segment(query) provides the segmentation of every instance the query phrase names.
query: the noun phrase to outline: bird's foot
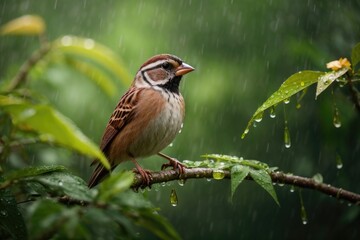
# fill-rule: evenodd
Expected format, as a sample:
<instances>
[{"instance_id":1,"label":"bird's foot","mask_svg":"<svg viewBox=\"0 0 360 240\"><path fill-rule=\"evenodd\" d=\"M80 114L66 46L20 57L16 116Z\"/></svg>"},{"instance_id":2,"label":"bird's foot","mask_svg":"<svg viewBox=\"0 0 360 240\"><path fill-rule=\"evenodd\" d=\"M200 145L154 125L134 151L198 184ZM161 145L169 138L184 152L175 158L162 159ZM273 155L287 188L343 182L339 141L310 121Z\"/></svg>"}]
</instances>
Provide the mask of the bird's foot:
<instances>
[{"instance_id":1,"label":"bird's foot","mask_svg":"<svg viewBox=\"0 0 360 240\"><path fill-rule=\"evenodd\" d=\"M172 167L173 169L174 170L178 169L180 175L184 174L186 166L174 158L172 158L164 154L160 153L158 153L158 155L163 157L169 161L169 162L162 165L161 170L163 170L169 167Z\"/></svg>"},{"instance_id":2,"label":"bird's foot","mask_svg":"<svg viewBox=\"0 0 360 240\"><path fill-rule=\"evenodd\" d=\"M150 187L151 189L151 185L152 175L150 170L143 169L137 162L134 158L133 161L136 167L133 171L136 174L140 174L142 178L142 183L140 187L143 188Z\"/></svg>"}]
</instances>

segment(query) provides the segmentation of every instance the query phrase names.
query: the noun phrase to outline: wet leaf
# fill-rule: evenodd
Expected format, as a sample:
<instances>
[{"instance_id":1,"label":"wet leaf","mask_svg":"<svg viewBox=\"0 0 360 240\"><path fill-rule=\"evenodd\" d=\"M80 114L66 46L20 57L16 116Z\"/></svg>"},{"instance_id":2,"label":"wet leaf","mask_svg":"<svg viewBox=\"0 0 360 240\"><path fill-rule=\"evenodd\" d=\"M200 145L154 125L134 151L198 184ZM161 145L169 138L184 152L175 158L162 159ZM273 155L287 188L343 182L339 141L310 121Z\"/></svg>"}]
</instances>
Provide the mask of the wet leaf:
<instances>
[{"instance_id":1,"label":"wet leaf","mask_svg":"<svg viewBox=\"0 0 360 240\"><path fill-rule=\"evenodd\" d=\"M236 190L239 185L246 177L249 173L250 172L250 168L246 166L236 165L235 166L231 168L231 198L233 198L233 196Z\"/></svg>"},{"instance_id":2,"label":"wet leaf","mask_svg":"<svg viewBox=\"0 0 360 240\"><path fill-rule=\"evenodd\" d=\"M357 43L353 49L352 48L351 60L354 70L356 66L360 61L360 43Z\"/></svg>"},{"instance_id":3,"label":"wet leaf","mask_svg":"<svg viewBox=\"0 0 360 240\"><path fill-rule=\"evenodd\" d=\"M320 76L324 74L323 72L313 71L303 71L294 74L287 79L280 87L280 88L269 97L256 111L248 123L243 134L242 133L242 138L244 138L248 132L250 128L254 122L257 116L266 110L280 103L306 88L315 83L318 82Z\"/></svg>"},{"instance_id":4,"label":"wet leaf","mask_svg":"<svg viewBox=\"0 0 360 240\"><path fill-rule=\"evenodd\" d=\"M25 168L18 170L14 171L4 175L5 179L8 180L15 180L27 177L30 177L56 171L63 171L67 169L63 166L59 165L54 165L56 166L45 166L31 167Z\"/></svg>"},{"instance_id":5,"label":"wet leaf","mask_svg":"<svg viewBox=\"0 0 360 240\"><path fill-rule=\"evenodd\" d=\"M51 172L53 173L39 175L31 178L27 178L26 181L33 181L41 184L46 187L47 191L51 193L55 193L57 196L61 196L65 195L73 199L81 200L86 201L92 201L94 196L93 192L87 186L85 181L79 177L71 174L67 172Z\"/></svg>"},{"instance_id":6,"label":"wet leaf","mask_svg":"<svg viewBox=\"0 0 360 240\"><path fill-rule=\"evenodd\" d=\"M262 188L268 192L277 204L278 205L280 205L274 188L272 182L272 180L269 174L266 170L259 169L259 170L250 169L250 175L256 183L258 183Z\"/></svg>"},{"instance_id":7,"label":"wet leaf","mask_svg":"<svg viewBox=\"0 0 360 240\"><path fill-rule=\"evenodd\" d=\"M131 171L127 171L125 172L117 172L113 173L99 185L99 191L98 200L106 202L107 201L117 195L121 193L130 188L131 184L133 183L134 175Z\"/></svg>"},{"instance_id":8,"label":"wet leaf","mask_svg":"<svg viewBox=\"0 0 360 240\"><path fill-rule=\"evenodd\" d=\"M11 239L17 239L21 240L23 239L27 239L27 229L22 215L19 210L15 199L9 189L1 189L0 192L0 227L6 231L11 237Z\"/></svg>"},{"instance_id":9,"label":"wet leaf","mask_svg":"<svg viewBox=\"0 0 360 240\"><path fill-rule=\"evenodd\" d=\"M316 91L316 95L315 99L319 95L327 88L337 79L342 76L348 71L349 71L349 68L341 68L340 70L329 72L319 77L319 78Z\"/></svg>"},{"instance_id":10,"label":"wet leaf","mask_svg":"<svg viewBox=\"0 0 360 240\"><path fill-rule=\"evenodd\" d=\"M67 118L48 105L34 104L14 98L0 95L0 107L12 117L13 124L24 130L32 130L37 132L41 140L45 142L50 142L59 144L93 157L98 158L106 168L109 168L110 166L106 158L97 146L78 129L71 120Z\"/></svg>"},{"instance_id":11,"label":"wet leaf","mask_svg":"<svg viewBox=\"0 0 360 240\"><path fill-rule=\"evenodd\" d=\"M38 35L42 34L45 30L46 26L44 21L40 16L34 15L26 15L21 17L20 17L13 20L3 25L0 29L0 35Z\"/></svg>"},{"instance_id":12,"label":"wet leaf","mask_svg":"<svg viewBox=\"0 0 360 240\"><path fill-rule=\"evenodd\" d=\"M167 220L158 214L153 212L147 211L143 212L141 212L141 216L138 221L137 224L147 229L156 235L161 239L181 239L179 235L173 227L171 226Z\"/></svg>"},{"instance_id":13,"label":"wet leaf","mask_svg":"<svg viewBox=\"0 0 360 240\"><path fill-rule=\"evenodd\" d=\"M73 36L65 36L53 42L53 48L66 54L78 56L91 60L108 70L118 78L123 84L128 85L131 83L132 79L126 68L124 63L115 55L113 51L103 45L98 43L92 39L86 39Z\"/></svg>"}]
</instances>

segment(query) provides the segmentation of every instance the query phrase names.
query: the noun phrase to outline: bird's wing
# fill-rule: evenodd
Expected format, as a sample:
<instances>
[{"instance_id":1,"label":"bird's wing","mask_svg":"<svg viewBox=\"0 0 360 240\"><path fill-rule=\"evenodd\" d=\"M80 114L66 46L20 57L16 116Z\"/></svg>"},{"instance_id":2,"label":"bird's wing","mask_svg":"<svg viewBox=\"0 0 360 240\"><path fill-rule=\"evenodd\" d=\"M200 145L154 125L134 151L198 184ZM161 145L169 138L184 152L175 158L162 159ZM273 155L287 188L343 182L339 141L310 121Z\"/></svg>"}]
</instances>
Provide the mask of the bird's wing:
<instances>
[{"instance_id":1,"label":"bird's wing","mask_svg":"<svg viewBox=\"0 0 360 240\"><path fill-rule=\"evenodd\" d=\"M100 146L100 150L105 151L107 147L118 133L121 131L132 118L134 114L138 100L138 95L141 90L137 88L132 87L128 91L120 100L113 113L112 114L104 132L101 142Z\"/></svg>"}]
</instances>

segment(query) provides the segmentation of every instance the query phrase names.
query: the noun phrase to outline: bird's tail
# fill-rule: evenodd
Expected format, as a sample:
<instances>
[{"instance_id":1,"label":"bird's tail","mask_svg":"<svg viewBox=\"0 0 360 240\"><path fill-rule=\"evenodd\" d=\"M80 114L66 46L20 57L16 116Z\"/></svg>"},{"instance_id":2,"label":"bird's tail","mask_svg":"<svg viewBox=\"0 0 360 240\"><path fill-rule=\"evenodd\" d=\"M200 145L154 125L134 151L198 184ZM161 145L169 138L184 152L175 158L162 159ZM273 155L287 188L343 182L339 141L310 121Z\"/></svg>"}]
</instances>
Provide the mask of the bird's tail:
<instances>
[{"instance_id":1,"label":"bird's tail","mask_svg":"<svg viewBox=\"0 0 360 240\"><path fill-rule=\"evenodd\" d=\"M101 163L98 163L96 167L89 180L88 185L89 188L92 188L98 184L106 177L110 174L110 171L105 168Z\"/></svg>"}]
</instances>

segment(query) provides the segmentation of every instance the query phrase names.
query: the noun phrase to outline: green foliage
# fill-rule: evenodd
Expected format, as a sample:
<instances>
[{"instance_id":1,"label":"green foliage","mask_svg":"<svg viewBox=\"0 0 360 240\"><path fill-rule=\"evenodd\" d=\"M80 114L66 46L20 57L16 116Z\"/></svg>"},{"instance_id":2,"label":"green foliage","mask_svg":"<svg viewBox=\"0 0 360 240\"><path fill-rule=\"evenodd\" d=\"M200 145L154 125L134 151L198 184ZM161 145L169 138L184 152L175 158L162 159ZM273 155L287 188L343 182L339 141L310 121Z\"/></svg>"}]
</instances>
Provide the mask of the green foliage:
<instances>
[{"instance_id":1,"label":"green foliage","mask_svg":"<svg viewBox=\"0 0 360 240\"><path fill-rule=\"evenodd\" d=\"M34 104L20 99L7 96L0 96L0 108L11 116L13 124L24 131L36 131L38 134L38 138L42 141L50 143L56 143L78 151L82 153L99 159L103 163L106 168L109 168L110 166L106 158L95 144L86 137L69 119L65 117L50 106L41 104Z\"/></svg>"},{"instance_id":2,"label":"green foliage","mask_svg":"<svg viewBox=\"0 0 360 240\"><path fill-rule=\"evenodd\" d=\"M115 239L132 239L136 237L140 227L147 229L161 239L181 239L177 233L167 220L157 213L149 201L128 189L133 181L133 174L129 172L114 173L95 189L89 189L83 179L67 171L64 166L48 166L28 167L1 173L0 192L0 238L25 239L29 236L33 239L96 239L100 238ZM108 96L113 97L116 92L117 83L128 85L131 79L122 61L109 49L91 39L87 39L71 36L65 36L49 43L43 37L40 49L33 54L10 83L11 87L0 89L0 120L4 125L0 142L1 159L11 159L10 155L19 153L17 148L40 142L48 144L50 148L55 144L99 160L107 169L111 166L99 148L69 119L56 110L40 93L21 88L24 82L40 78L52 63L63 64L80 72L99 87ZM46 27L42 18L37 16L25 16L17 19L2 27L0 34L5 35L43 35ZM28 156L19 154L25 163ZM116 83L112 78L118 79ZM18 209L23 205L23 210Z\"/></svg>"},{"instance_id":3,"label":"green foliage","mask_svg":"<svg viewBox=\"0 0 360 240\"><path fill-rule=\"evenodd\" d=\"M249 131L251 126L255 121L259 122L261 121L265 110L275 108L279 103L289 101L290 98L301 91L305 91L313 84L317 83L317 89L315 99L319 95L331 85L336 82L341 85L347 84L348 81L358 80L355 76L360 75L360 71L358 72L350 68L350 64L347 59L340 58L339 60L328 63L327 67L334 71L326 72L311 71L307 70L296 73L291 76L281 85L279 89L272 94L254 113L242 135L243 139ZM352 63L354 69L360 60L360 42L352 49ZM302 94L300 98L304 96Z\"/></svg>"},{"instance_id":4,"label":"green foliage","mask_svg":"<svg viewBox=\"0 0 360 240\"><path fill-rule=\"evenodd\" d=\"M233 156L224 155L216 154L207 154L202 156L207 159L200 161L194 161L196 162L189 161L183 162L189 167L208 167L214 169L229 170L231 175L231 195L233 198L233 195L240 184L246 177L250 177L260 186L267 191L277 204L279 204L275 190L273 186L271 176L268 174L277 168L270 168L267 164L260 162L256 160L247 160Z\"/></svg>"}]
</instances>

